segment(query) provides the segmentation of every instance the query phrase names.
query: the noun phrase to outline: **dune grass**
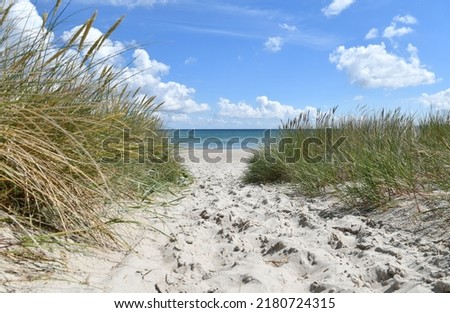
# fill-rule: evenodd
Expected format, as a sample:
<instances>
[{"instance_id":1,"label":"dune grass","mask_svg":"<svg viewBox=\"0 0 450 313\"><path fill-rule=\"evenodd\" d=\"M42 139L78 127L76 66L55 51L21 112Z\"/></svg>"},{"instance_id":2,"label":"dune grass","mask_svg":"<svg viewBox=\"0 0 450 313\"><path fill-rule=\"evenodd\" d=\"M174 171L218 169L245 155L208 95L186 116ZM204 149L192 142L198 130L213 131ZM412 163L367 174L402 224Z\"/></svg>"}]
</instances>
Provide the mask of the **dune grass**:
<instances>
[{"instance_id":1,"label":"dune grass","mask_svg":"<svg viewBox=\"0 0 450 313\"><path fill-rule=\"evenodd\" d=\"M128 90L120 78L120 70L109 65L106 59L101 59L96 55L108 38L120 24L121 18L95 42L87 42L86 38L95 21L96 13L80 27L67 42L57 42L53 37L65 8L58 0L52 11L45 14L41 30L33 32L17 29L24 22L9 18L12 6L0 6L0 222L9 224L37 244L38 235L44 234L67 238L80 242L107 245L114 241L115 236L109 225L118 221L107 208L124 198L141 199L165 185L174 183L185 173L178 163L169 158L164 162L157 162L148 158L138 161L139 146L133 143L128 150L123 143L124 130L143 140L151 139L156 143L146 152L157 157L169 153L162 143L163 123L155 113L160 108L154 97L141 97L136 90ZM125 163L122 157L111 161L109 152L105 147L105 140L115 138L114 150L119 156L130 153L130 161Z\"/></svg>"},{"instance_id":2,"label":"dune grass","mask_svg":"<svg viewBox=\"0 0 450 313\"><path fill-rule=\"evenodd\" d=\"M357 117L338 117L335 109L329 112L324 112L314 115L306 113L281 125L280 138L292 138L290 143L273 147L268 158L262 150L254 157L244 178L248 183L271 182L291 182L303 193L310 196L316 196L332 191L343 200L356 206L379 207L400 196L424 197L434 191L449 191L450 163L450 112L438 111L419 119L412 115L403 113L399 110L371 112L363 108ZM292 160L296 152L298 157Z\"/></svg>"}]
</instances>

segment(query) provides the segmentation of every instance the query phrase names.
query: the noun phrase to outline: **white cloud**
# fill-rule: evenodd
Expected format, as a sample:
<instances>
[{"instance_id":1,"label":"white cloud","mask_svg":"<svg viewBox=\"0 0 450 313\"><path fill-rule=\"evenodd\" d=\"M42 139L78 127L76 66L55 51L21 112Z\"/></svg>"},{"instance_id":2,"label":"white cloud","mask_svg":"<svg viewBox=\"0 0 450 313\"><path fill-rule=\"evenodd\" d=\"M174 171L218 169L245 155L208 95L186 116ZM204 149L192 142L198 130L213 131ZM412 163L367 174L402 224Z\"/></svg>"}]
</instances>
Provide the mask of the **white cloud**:
<instances>
[{"instance_id":1,"label":"white cloud","mask_svg":"<svg viewBox=\"0 0 450 313\"><path fill-rule=\"evenodd\" d=\"M133 54L133 61L131 65L124 68L121 72L121 79L133 89L140 89L142 94L157 95L157 101L165 101L161 109L165 111L190 113L204 111L209 109L208 105L204 103L197 103L193 98L195 90L184 85L173 81L167 82L162 82L162 77L170 72L170 66L150 58L149 54L144 49L136 49ZM107 39L102 47L100 48L95 57L98 60L103 60L109 64L118 67L123 63L121 54L125 49L124 44ZM87 37L85 51L89 50L90 47L103 33L97 29L92 27ZM70 31L63 34L63 39L67 40L79 29L79 25Z\"/></svg>"},{"instance_id":2,"label":"white cloud","mask_svg":"<svg viewBox=\"0 0 450 313\"><path fill-rule=\"evenodd\" d=\"M194 57L188 57L184 62L184 64L188 65L193 64L197 62L197 59Z\"/></svg>"},{"instance_id":3,"label":"white cloud","mask_svg":"<svg viewBox=\"0 0 450 313\"><path fill-rule=\"evenodd\" d=\"M417 19L414 17L410 15L406 15L404 16L395 16L390 26L386 27L383 34L383 37L390 39L394 38L395 37L400 37L410 33L413 32L413 28L405 26L401 27L398 27L398 24L401 24L412 25L417 23Z\"/></svg>"},{"instance_id":4,"label":"white cloud","mask_svg":"<svg viewBox=\"0 0 450 313\"><path fill-rule=\"evenodd\" d=\"M185 114L172 114L169 118L171 122L185 122L190 120L190 119L189 115L184 113Z\"/></svg>"},{"instance_id":5,"label":"white cloud","mask_svg":"<svg viewBox=\"0 0 450 313\"><path fill-rule=\"evenodd\" d=\"M162 76L168 74L170 70L169 66L165 64L152 59L150 57L147 51L143 49L136 49L133 54L133 61L134 69L136 69L147 75L151 75L153 77L158 79Z\"/></svg>"},{"instance_id":6,"label":"white cloud","mask_svg":"<svg viewBox=\"0 0 450 313\"><path fill-rule=\"evenodd\" d=\"M336 16L338 15L343 11L352 5L356 0L333 0L331 4L326 7L322 9L322 13L326 16L328 17L332 16Z\"/></svg>"},{"instance_id":7,"label":"white cloud","mask_svg":"<svg viewBox=\"0 0 450 313\"><path fill-rule=\"evenodd\" d=\"M394 37L400 37L410 33L414 30L413 29L409 27L400 27L398 28L396 24L392 24L386 28L384 31L383 36L385 38L391 39Z\"/></svg>"},{"instance_id":8,"label":"white cloud","mask_svg":"<svg viewBox=\"0 0 450 313\"><path fill-rule=\"evenodd\" d=\"M407 50L411 55L412 56L416 57L417 59L418 53L418 48L411 44L408 44Z\"/></svg>"},{"instance_id":9,"label":"white cloud","mask_svg":"<svg viewBox=\"0 0 450 313\"><path fill-rule=\"evenodd\" d=\"M133 59L132 63L121 71L120 80L122 80L132 89L140 89L141 96L148 95L157 95L156 101L165 103L160 109L166 112L171 112L175 114L197 112L209 110L209 106L204 103L197 103L193 98L195 94L196 90L179 83L171 81L167 82L162 81L162 77L170 72L170 66L167 65L151 58L146 50L142 49L136 49L133 53ZM102 60L120 69L123 62L121 54L126 48L123 43L107 39L94 58ZM86 39L86 46L84 50L87 51L90 47L103 33L97 29L92 27ZM77 26L70 31L64 33L62 37L67 41L81 26Z\"/></svg>"},{"instance_id":10,"label":"white cloud","mask_svg":"<svg viewBox=\"0 0 450 313\"><path fill-rule=\"evenodd\" d=\"M336 64L338 70L342 70L346 71L350 79L351 83L370 88L392 88L392 89L425 84L431 84L436 81L435 74L424 68L420 63L417 53L417 48L410 44L407 49L410 54L409 59L405 59L387 51L384 43L377 45L372 45L347 48L341 46L334 51L330 56L330 62Z\"/></svg>"},{"instance_id":11,"label":"white cloud","mask_svg":"<svg viewBox=\"0 0 450 313\"><path fill-rule=\"evenodd\" d=\"M219 105L219 115L229 117L248 119L286 119L295 117L306 111L311 111L316 112L316 108L308 107L304 110L295 108L291 106L282 104L280 102L271 100L266 96L260 96L256 98L257 105L255 107L244 102L234 103L227 99L221 98L218 103Z\"/></svg>"},{"instance_id":12,"label":"white cloud","mask_svg":"<svg viewBox=\"0 0 450 313\"><path fill-rule=\"evenodd\" d=\"M368 40L374 39L378 37L378 34L379 32L377 28L371 28L367 34L366 33L365 39Z\"/></svg>"},{"instance_id":13,"label":"white cloud","mask_svg":"<svg viewBox=\"0 0 450 313\"><path fill-rule=\"evenodd\" d=\"M7 42L3 42L2 45L15 44L23 44L25 48L29 45L29 41L33 41L37 38L40 37L44 38L44 36L49 35L45 40L49 42L53 40L54 36L51 32L43 31L43 20L37 11L35 6L29 0L18 1L9 0L2 5L6 6L14 2L14 4L6 17L4 25L9 25L0 30L2 31L6 30L10 32L7 37L11 41Z\"/></svg>"},{"instance_id":14,"label":"white cloud","mask_svg":"<svg viewBox=\"0 0 450 313\"><path fill-rule=\"evenodd\" d=\"M278 37L269 37L266 41L264 45L265 45L265 50L271 52L275 53L281 50L284 43L283 39L281 37L277 36Z\"/></svg>"},{"instance_id":15,"label":"white cloud","mask_svg":"<svg viewBox=\"0 0 450 313\"><path fill-rule=\"evenodd\" d=\"M420 100L423 104L431 106L438 109L450 109L450 87L449 89L430 95L426 93L423 93L420 98Z\"/></svg>"},{"instance_id":16,"label":"white cloud","mask_svg":"<svg viewBox=\"0 0 450 313\"><path fill-rule=\"evenodd\" d=\"M111 65L119 71L117 81L127 85L132 89L136 89L140 88L140 92L139 96L149 95L150 96L157 95L156 101L165 103L162 107L163 111L173 114L184 114L209 110L208 104L204 103L199 103L194 100L195 90L180 83L172 81L166 82L161 79L170 71L170 66L153 59L149 56L148 52L142 49L136 49L133 53L133 62L126 67L123 67L124 59L121 53L125 51L127 47L123 42L106 39L102 47L96 52L94 61L102 61L99 63ZM16 2L11 11L6 22L9 22L12 29L12 34L17 34L17 37L23 42L25 38L36 38L36 36L42 36L48 31L42 28L42 19L37 12L36 7L27 0L21 0ZM86 38L84 49L79 56L75 50L71 51L71 57L82 59L82 57L97 39L102 36L102 32L93 26ZM57 51L54 35L50 33L48 37L49 57ZM69 31L64 32L61 39L66 41L78 30L80 26L78 26ZM3 42L0 46L0 52L1 52L8 43ZM180 115L175 118L180 118Z\"/></svg>"},{"instance_id":17,"label":"white cloud","mask_svg":"<svg viewBox=\"0 0 450 313\"><path fill-rule=\"evenodd\" d=\"M395 22L401 23L405 24L410 25L416 24L418 22L416 18L410 15L406 15L404 16L395 16L393 20Z\"/></svg>"},{"instance_id":18,"label":"white cloud","mask_svg":"<svg viewBox=\"0 0 450 313\"><path fill-rule=\"evenodd\" d=\"M136 49L133 55L134 60L131 66L125 68L122 75L129 86L133 89L141 88L142 93L153 95L157 95L157 101L165 101L162 110L177 113L191 113L209 110L209 106L205 103L198 103L192 98L196 92L194 88L190 88L180 83L171 81L167 82L163 82L161 78L170 68L166 65L150 58L149 54L144 49Z\"/></svg>"},{"instance_id":19,"label":"white cloud","mask_svg":"<svg viewBox=\"0 0 450 313\"><path fill-rule=\"evenodd\" d=\"M285 23L279 25L282 29L292 32L297 30L297 27L294 25L289 25Z\"/></svg>"},{"instance_id":20,"label":"white cloud","mask_svg":"<svg viewBox=\"0 0 450 313\"><path fill-rule=\"evenodd\" d=\"M95 54L93 60L96 62L101 62L105 61L109 63L107 64L118 65L123 62L122 54L126 48L124 44L120 42L116 41L112 41L111 39L106 39L103 44L100 48ZM83 51L81 52L84 56L88 52L89 48L104 34L101 31L94 27L92 27L86 37ZM62 37L63 41L68 41L82 26L77 26L68 31L63 32ZM78 39L75 43L76 44L80 43Z\"/></svg>"},{"instance_id":21,"label":"white cloud","mask_svg":"<svg viewBox=\"0 0 450 313\"><path fill-rule=\"evenodd\" d=\"M360 95L358 95L354 97L353 100L356 101L360 101L364 100L364 96Z\"/></svg>"}]
</instances>

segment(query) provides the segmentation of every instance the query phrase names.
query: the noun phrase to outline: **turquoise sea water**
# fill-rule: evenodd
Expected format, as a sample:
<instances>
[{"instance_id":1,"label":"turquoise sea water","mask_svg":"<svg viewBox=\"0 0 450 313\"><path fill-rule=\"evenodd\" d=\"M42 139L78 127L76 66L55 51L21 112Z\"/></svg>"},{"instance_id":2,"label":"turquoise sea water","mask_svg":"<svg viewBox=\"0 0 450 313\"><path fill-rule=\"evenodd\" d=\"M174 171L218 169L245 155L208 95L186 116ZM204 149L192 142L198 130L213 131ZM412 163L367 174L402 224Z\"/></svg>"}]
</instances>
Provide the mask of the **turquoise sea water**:
<instances>
[{"instance_id":1,"label":"turquoise sea water","mask_svg":"<svg viewBox=\"0 0 450 313\"><path fill-rule=\"evenodd\" d=\"M264 144L263 139L276 140L279 133L278 129L175 129L169 130L171 142L175 144L179 143L181 147L188 147L198 149L239 149L244 148L254 149Z\"/></svg>"}]
</instances>

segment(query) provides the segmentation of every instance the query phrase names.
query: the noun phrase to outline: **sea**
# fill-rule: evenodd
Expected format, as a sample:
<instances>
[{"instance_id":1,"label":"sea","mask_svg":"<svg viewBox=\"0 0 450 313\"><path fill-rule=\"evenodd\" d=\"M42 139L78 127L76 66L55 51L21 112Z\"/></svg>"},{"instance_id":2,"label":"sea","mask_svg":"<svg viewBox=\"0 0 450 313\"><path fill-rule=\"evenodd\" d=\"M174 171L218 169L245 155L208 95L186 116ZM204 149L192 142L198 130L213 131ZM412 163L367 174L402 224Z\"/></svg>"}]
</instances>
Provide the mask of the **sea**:
<instances>
[{"instance_id":1,"label":"sea","mask_svg":"<svg viewBox=\"0 0 450 313\"><path fill-rule=\"evenodd\" d=\"M180 147L193 149L256 149L268 142L275 143L280 133L280 129L170 129L169 132L170 140L172 144L179 144Z\"/></svg>"}]
</instances>

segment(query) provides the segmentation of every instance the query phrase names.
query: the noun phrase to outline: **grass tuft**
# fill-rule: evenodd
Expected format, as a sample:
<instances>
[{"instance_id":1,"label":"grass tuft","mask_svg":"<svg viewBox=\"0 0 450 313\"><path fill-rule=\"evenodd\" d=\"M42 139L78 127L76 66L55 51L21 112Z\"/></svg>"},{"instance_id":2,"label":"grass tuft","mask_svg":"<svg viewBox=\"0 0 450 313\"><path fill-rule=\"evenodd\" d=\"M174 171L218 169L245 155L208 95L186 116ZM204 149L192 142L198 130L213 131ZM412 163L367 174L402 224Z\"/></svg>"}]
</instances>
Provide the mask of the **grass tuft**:
<instances>
[{"instance_id":1,"label":"grass tuft","mask_svg":"<svg viewBox=\"0 0 450 313\"><path fill-rule=\"evenodd\" d=\"M19 28L27 17L12 19L13 4L0 7L0 221L12 225L38 245L37 238L51 236L68 238L72 240L104 245L109 245L115 236L109 225L118 220L105 208L125 197L136 199L167 184L175 183L184 171L175 161L157 162L145 158L142 162L133 161L135 151L131 147L131 161L125 164L122 158L112 162L106 162L108 154L104 147L105 139L114 138L119 140L115 151L122 156L125 149L121 140L125 129L141 140L151 138L154 142L159 143L166 134L158 130L163 127L163 123L155 113L161 104L155 103L155 97L139 98L137 91L130 91L120 81L120 69L115 69L105 60L99 60L96 55L106 40L120 24L122 17L94 43L87 43L86 38L95 21L96 13L82 25L67 42L57 43L53 38L58 21L66 8L58 1L51 12L44 14L42 28L32 32ZM162 144L154 144L148 152L154 155L167 154L167 150Z\"/></svg>"},{"instance_id":2,"label":"grass tuft","mask_svg":"<svg viewBox=\"0 0 450 313\"><path fill-rule=\"evenodd\" d=\"M271 148L271 158L258 156L254 158L244 178L248 182L291 182L307 195L316 196L332 189L342 199L355 205L380 206L400 196L425 196L436 190L449 191L450 163L450 113L445 111L434 112L420 119L412 115L404 114L400 110L371 112L363 109L357 117L338 117L335 109L329 112L320 112L315 115L307 113L281 124L280 141L290 138L290 143Z\"/></svg>"}]
</instances>

